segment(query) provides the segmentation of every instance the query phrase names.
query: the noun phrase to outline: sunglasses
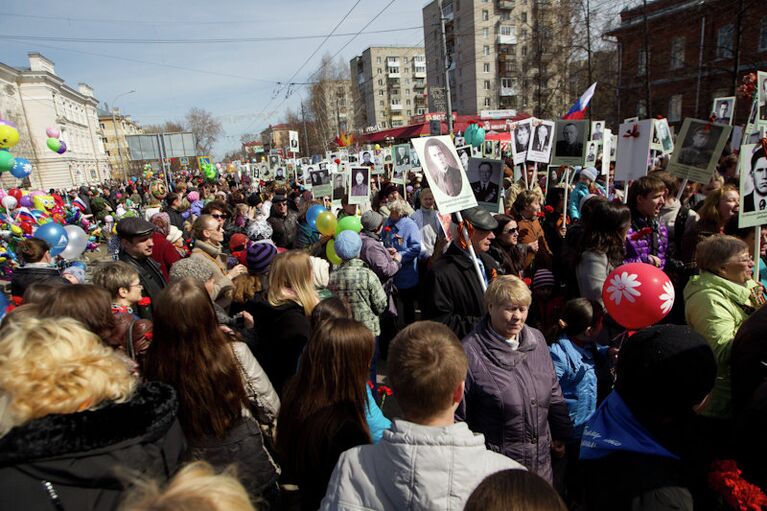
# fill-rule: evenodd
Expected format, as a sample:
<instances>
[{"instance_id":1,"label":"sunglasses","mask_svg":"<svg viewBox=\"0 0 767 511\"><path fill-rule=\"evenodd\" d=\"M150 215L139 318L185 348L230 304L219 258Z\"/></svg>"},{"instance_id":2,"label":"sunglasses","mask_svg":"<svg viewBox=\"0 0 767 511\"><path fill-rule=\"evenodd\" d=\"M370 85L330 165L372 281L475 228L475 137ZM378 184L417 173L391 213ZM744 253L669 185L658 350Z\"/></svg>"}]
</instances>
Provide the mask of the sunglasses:
<instances>
[{"instance_id":1,"label":"sunglasses","mask_svg":"<svg viewBox=\"0 0 767 511\"><path fill-rule=\"evenodd\" d=\"M228 218L228 216L224 214L211 214L212 217L218 220Z\"/></svg>"},{"instance_id":2,"label":"sunglasses","mask_svg":"<svg viewBox=\"0 0 767 511\"><path fill-rule=\"evenodd\" d=\"M519 231L519 229L515 227L516 228L514 228L504 231L504 234L517 234Z\"/></svg>"}]
</instances>

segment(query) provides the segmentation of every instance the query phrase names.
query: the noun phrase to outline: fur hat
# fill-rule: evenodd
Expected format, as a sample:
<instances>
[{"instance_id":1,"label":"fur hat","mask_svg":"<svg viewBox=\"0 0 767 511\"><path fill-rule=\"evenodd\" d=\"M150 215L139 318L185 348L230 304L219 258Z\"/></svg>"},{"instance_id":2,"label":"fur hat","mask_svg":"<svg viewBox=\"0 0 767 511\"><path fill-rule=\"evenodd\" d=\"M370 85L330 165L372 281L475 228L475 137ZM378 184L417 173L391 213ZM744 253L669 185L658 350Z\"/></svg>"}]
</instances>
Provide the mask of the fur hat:
<instances>
[{"instance_id":1,"label":"fur hat","mask_svg":"<svg viewBox=\"0 0 767 511\"><path fill-rule=\"evenodd\" d=\"M205 283L213 276L214 272L207 262L199 258L193 257L182 259L173 264L170 270L170 280L173 282L188 277L192 278L198 282Z\"/></svg>"}]
</instances>

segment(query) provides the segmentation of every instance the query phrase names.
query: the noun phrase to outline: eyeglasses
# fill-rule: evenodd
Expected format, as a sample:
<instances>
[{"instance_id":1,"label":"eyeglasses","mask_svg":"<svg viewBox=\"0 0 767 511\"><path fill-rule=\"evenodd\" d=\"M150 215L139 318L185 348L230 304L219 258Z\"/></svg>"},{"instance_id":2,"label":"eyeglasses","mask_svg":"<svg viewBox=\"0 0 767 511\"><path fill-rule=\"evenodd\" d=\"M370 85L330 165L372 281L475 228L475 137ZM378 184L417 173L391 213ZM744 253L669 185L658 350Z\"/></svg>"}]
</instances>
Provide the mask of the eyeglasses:
<instances>
[{"instance_id":1,"label":"eyeglasses","mask_svg":"<svg viewBox=\"0 0 767 511\"><path fill-rule=\"evenodd\" d=\"M138 283L132 284L128 287L130 288L139 287L139 288L143 288L143 286L140 282Z\"/></svg>"}]
</instances>

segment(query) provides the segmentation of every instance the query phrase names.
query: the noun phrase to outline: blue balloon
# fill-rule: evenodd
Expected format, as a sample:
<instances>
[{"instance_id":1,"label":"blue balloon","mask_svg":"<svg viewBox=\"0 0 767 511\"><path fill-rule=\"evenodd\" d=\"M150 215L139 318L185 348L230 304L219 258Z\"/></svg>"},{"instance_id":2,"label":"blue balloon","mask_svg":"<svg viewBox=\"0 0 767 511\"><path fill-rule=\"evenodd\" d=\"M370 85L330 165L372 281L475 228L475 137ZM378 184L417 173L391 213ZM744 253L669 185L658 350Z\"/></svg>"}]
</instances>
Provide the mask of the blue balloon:
<instances>
[{"instance_id":1,"label":"blue balloon","mask_svg":"<svg viewBox=\"0 0 767 511\"><path fill-rule=\"evenodd\" d=\"M315 204L309 208L306 214L306 221L309 226L314 230L316 230L316 223L317 217L323 212L327 210L323 205Z\"/></svg>"},{"instance_id":2,"label":"blue balloon","mask_svg":"<svg viewBox=\"0 0 767 511\"><path fill-rule=\"evenodd\" d=\"M32 166L28 159L17 157L15 159L15 165L10 169L10 173L15 177L19 179L23 179L27 177L31 174L32 170Z\"/></svg>"},{"instance_id":3,"label":"blue balloon","mask_svg":"<svg viewBox=\"0 0 767 511\"><path fill-rule=\"evenodd\" d=\"M38 227L33 236L44 241L49 245L51 256L57 256L67 247L68 241L68 237L67 232L62 225L54 222L49 222Z\"/></svg>"}]
</instances>

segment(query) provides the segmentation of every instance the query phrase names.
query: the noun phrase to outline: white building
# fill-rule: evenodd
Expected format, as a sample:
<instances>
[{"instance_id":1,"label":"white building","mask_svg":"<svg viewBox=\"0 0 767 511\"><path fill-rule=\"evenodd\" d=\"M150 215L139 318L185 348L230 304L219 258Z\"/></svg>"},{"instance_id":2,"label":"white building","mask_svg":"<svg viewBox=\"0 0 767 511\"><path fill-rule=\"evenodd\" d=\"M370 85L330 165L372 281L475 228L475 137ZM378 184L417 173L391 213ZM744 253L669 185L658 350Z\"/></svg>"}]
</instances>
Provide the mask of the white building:
<instances>
[{"instance_id":1,"label":"white building","mask_svg":"<svg viewBox=\"0 0 767 511\"><path fill-rule=\"evenodd\" d=\"M34 167L29 184L34 189L69 188L85 184L95 184L111 177L109 162L102 140L102 135L97 115L98 100L93 96L93 88L81 82L76 90L65 84L63 79L56 75L53 62L36 52L28 53L29 68L16 68L0 63L0 118L14 122L20 131L20 143L9 150L16 156L28 158ZM61 156L47 148L47 127L58 127L68 150ZM0 183L5 187L20 186L21 182L8 173L3 173Z\"/></svg>"}]
</instances>

